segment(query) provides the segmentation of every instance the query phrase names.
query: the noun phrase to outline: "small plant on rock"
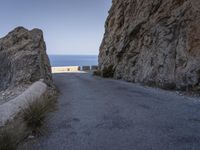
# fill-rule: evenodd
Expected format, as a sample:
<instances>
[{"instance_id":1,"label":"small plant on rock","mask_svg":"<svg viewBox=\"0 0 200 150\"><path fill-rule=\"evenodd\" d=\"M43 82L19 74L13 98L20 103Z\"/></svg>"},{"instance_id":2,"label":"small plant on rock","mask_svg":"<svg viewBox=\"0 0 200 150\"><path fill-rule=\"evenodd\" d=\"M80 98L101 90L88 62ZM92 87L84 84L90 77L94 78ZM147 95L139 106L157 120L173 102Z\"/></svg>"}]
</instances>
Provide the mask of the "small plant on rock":
<instances>
[{"instance_id":1,"label":"small plant on rock","mask_svg":"<svg viewBox=\"0 0 200 150\"><path fill-rule=\"evenodd\" d=\"M106 78L113 78L114 76L114 71L116 70L113 69L113 65L109 65L111 66L105 67L104 68L102 71L102 76Z\"/></svg>"},{"instance_id":2,"label":"small plant on rock","mask_svg":"<svg viewBox=\"0 0 200 150\"><path fill-rule=\"evenodd\" d=\"M101 70L97 70L93 72L93 75L96 76L101 76Z\"/></svg>"}]
</instances>

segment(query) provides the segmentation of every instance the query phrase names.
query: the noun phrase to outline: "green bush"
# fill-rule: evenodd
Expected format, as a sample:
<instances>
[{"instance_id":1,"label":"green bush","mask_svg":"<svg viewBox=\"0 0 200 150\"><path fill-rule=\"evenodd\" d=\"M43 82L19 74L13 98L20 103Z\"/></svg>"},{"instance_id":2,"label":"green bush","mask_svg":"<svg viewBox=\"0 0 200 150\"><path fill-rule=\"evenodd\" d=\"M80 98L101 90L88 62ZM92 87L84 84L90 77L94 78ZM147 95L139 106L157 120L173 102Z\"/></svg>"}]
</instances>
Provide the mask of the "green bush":
<instances>
[{"instance_id":1,"label":"green bush","mask_svg":"<svg viewBox=\"0 0 200 150\"><path fill-rule=\"evenodd\" d=\"M102 77L109 78L113 78L114 76L114 70L112 65L108 66L110 67L104 67L104 69L102 71Z\"/></svg>"},{"instance_id":2,"label":"green bush","mask_svg":"<svg viewBox=\"0 0 200 150\"><path fill-rule=\"evenodd\" d=\"M96 76L101 76L101 71L99 70L97 70L93 72L93 75Z\"/></svg>"}]
</instances>

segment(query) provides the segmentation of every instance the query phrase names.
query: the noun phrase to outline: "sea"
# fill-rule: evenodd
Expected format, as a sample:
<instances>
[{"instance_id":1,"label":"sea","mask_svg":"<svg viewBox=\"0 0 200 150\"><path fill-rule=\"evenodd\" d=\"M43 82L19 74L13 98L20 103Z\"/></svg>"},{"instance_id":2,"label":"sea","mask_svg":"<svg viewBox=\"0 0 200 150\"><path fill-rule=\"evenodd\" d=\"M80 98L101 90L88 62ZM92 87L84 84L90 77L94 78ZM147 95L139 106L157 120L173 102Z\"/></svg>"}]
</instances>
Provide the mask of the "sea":
<instances>
[{"instance_id":1,"label":"sea","mask_svg":"<svg viewBox=\"0 0 200 150\"><path fill-rule=\"evenodd\" d=\"M96 55L49 55L50 62L52 67L65 66L87 66L98 65L98 56Z\"/></svg>"}]
</instances>

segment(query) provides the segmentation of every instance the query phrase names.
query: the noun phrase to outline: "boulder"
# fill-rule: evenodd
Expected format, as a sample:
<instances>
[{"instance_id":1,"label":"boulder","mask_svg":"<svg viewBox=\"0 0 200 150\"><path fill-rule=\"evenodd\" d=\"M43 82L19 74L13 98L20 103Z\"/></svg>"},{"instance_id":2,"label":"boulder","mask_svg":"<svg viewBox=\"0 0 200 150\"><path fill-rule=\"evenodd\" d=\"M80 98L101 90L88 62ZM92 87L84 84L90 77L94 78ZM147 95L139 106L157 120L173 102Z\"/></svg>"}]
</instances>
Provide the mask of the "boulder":
<instances>
[{"instance_id":1,"label":"boulder","mask_svg":"<svg viewBox=\"0 0 200 150\"><path fill-rule=\"evenodd\" d=\"M114 76L117 79L123 79L129 81L143 83L169 89L185 89L198 90L200 86L200 9L200 3L195 0L113 0L109 15L105 24L105 34L100 48L99 61L99 66L102 71L106 67L113 66Z\"/></svg>"},{"instance_id":2,"label":"boulder","mask_svg":"<svg viewBox=\"0 0 200 150\"><path fill-rule=\"evenodd\" d=\"M12 31L7 35L4 37L0 39L0 91L6 90L8 88L17 87L15 86L29 85L41 79L44 79L44 82L49 86L53 86L52 79L50 62L46 53L46 46L43 38L43 34L41 30L39 29L34 29L30 31L22 27L18 27Z\"/></svg>"}]
</instances>

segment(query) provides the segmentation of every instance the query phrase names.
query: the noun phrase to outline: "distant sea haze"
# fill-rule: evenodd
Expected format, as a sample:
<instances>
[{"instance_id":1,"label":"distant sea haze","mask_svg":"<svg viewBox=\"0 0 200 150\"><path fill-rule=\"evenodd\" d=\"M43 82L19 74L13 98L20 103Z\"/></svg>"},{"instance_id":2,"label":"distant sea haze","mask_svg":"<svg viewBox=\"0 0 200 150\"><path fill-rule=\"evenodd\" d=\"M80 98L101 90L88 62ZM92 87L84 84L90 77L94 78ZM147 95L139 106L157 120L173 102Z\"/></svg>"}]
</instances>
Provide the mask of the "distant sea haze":
<instances>
[{"instance_id":1,"label":"distant sea haze","mask_svg":"<svg viewBox=\"0 0 200 150\"><path fill-rule=\"evenodd\" d=\"M52 67L63 66L87 66L98 65L98 56L96 55L49 55L50 60L51 64Z\"/></svg>"}]
</instances>

